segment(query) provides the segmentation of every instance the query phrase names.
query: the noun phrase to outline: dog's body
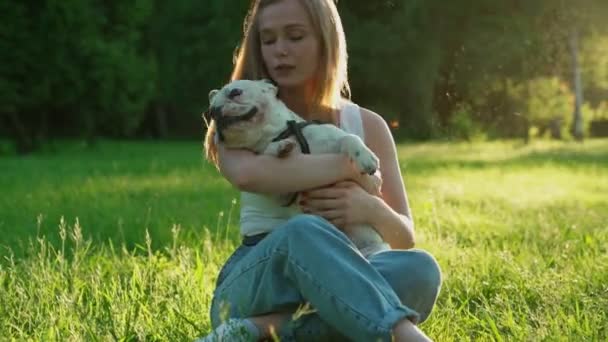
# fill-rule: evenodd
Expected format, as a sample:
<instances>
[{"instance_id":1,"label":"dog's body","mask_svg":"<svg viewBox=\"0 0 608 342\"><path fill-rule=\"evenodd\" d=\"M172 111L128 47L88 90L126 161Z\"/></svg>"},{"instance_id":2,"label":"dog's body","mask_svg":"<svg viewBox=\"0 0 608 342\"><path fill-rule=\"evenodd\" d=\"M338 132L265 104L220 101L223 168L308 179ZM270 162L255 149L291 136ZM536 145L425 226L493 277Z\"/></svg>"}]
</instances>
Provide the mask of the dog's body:
<instances>
[{"instance_id":1,"label":"dog's body","mask_svg":"<svg viewBox=\"0 0 608 342\"><path fill-rule=\"evenodd\" d=\"M332 153L342 153L350 157L356 166L362 173L373 174L378 167L378 159L357 135L350 134L331 124L314 124L306 125L303 119L287 108L285 104L276 97L277 88L268 82L260 81L239 80L232 82L221 89L210 92L210 114L216 122L220 139L227 148L244 148L258 153L284 157L299 143L294 136L279 140L274 139L287 130L287 122L294 121L294 126L301 125L300 131L311 154ZM347 228L349 236L364 256L390 248L372 226L365 225ZM369 177L371 182L376 178Z\"/></svg>"}]
</instances>

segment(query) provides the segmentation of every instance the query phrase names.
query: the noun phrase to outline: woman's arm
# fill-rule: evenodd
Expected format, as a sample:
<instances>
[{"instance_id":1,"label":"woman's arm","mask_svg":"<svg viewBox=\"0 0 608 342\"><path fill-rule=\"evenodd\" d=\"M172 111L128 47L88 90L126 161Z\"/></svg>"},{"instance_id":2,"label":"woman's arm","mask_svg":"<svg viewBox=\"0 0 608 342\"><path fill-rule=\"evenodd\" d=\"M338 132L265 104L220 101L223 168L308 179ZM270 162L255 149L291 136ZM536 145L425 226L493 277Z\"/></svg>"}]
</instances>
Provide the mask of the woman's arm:
<instances>
[{"instance_id":1,"label":"woman's arm","mask_svg":"<svg viewBox=\"0 0 608 342\"><path fill-rule=\"evenodd\" d=\"M293 151L287 158L278 158L274 156L260 155L241 149L227 149L220 142L218 146L219 166L220 171L228 181L241 190L250 192L276 194L281 194L301 191L330 184L347 179L359 180L362 176L357 173L354 167L346 156L339 154L323 154L315 155L303 154Z\"/></svg>"},{"instance_id":2,"label":"woman's arm","mask_svg":"<svg viewBox=\"0 0 608 342\"><path fill-rule=\"evenodd\" d=\"M415 243L414 224L408 201L407 195L401 173L395 143L390 130L384 119L377 114L361 107L363 123L365 128L366 142L370 148L379 158L383 181L381 189L382 198L371 196L370 202L371 208L368 219L370 224L374 226L388 243L394 248L406 249L414 247Z\"/></svg>"},{"instance_id":3,"label":"woman's arm","mask_svg":"<svg viewBox=\"0 0 608 342\"><path fill-rule=\"evenodd\" d=\"M382 183L380 197L369 193L353 182L345 181L339 182L328 187L319 188L304 192L300 204L303 211L324 217L338 227L346 230L356 224L371 224L393 248L402 249L408 249L414 247L414 225L412 220L397 158L396 148L390 130L383 119L378 115L362 108L361 110L366 138L366 143L379 158L382 177Z\"/></svg>"}]
</instances>

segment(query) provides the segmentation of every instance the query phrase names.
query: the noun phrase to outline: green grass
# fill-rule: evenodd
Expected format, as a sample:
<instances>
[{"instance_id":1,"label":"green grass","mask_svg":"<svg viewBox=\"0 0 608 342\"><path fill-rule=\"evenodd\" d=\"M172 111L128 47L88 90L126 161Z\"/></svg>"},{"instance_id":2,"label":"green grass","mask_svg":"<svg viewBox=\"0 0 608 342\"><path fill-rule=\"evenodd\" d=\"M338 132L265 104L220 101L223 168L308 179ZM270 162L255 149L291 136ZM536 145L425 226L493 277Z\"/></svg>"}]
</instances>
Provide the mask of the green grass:
<instances>
[{"instance_id":1,"label":"green grass","mask_svg":"<svg viewBox=\"0 0 608 342\"><path fill-rule=\"evenodd\" d=\"M200 142L165 143L103 142L93 151L66 142L56 154L0 158L0 257L0 339L35 340L188 340L209 331L209 300L219 268L238 240L238 193L210 166L202 161ZM444 282L436 309L422 328L437 341L485 340L490 341L605 341L608 337L608 140L589 140L585 144L537 142L525 146L516 142L403 144L398 148L402 168L416 222L418 246L435 254L443 270Z\"/></svg>"}]
</instances>

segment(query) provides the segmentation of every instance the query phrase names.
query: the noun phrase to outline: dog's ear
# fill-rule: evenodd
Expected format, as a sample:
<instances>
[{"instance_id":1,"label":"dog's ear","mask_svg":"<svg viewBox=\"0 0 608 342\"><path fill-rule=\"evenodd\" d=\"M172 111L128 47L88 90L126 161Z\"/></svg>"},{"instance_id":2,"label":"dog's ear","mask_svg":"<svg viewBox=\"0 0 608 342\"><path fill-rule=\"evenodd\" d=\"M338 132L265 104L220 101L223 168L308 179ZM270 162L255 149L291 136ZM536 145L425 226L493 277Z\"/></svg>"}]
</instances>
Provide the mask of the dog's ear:
<instances>
[{"instance_id":1,"label":"dog's ear","mask_svg":"<svg viewBox=\"0 0 608 342\"><path fill-rule=\"evenodd\" d=\"M219 91L220 90L215 89L210 91L208 97L209 95L209 102L211 102L216 95Z\"/></svg>"},{"instance_id":2,"label":"dog's ear","mask_svg":"<svg viewBox=\"0 0 608 342\"><path fill-rule=\"evenodd\" d=\"M266 83L269 90L274 93L275 97L276 96L278 92L278 88L277 83L270 79L262 79L262 81Z\"/></svg>"},{"instance_id":3,"label":"dog's ear","mask_svg":"<svg viewBox=\"0 0 608 342\"><path fill-rule=\"evenodd\" d=\"M264 82L275 86L277 86L276 82L274 80L265 78L261 80Z\"/></svg>"}]
</instances>

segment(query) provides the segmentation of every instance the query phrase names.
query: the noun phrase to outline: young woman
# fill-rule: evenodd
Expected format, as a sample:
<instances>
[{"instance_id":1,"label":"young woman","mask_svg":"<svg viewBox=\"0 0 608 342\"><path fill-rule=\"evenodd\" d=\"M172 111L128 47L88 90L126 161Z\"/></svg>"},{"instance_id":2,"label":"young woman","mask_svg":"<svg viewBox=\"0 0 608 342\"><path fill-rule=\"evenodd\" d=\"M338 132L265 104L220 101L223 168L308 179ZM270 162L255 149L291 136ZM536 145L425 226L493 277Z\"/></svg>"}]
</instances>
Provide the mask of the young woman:
<instances>
[{"instance_id":1,"label":"young woman","mask_svg":"<svg viewBox=\"0 0 608 342\"><path fill-rule=\"evenodd\" d=\"M438 294L441 282L440 270L434 258L424 251L414 250L414 227L397 158L395 143L385 122L380 116L349 101L346 44L342 24L333 0L255 0L246 19L244 39L236 59L232 80L271 78L279 86L279 97L292 110L308 120L331 122L354 134L358 134L379 158L383 181L380 194L368 194L358 184L362 177L345 156L335 154L313 155L295 153L284 159L254 154L244 150L226 150L215 138L214 123L209 127L205 141L206 157L215 163L224 177L242 191L241 212L241 232L244 242L231 256L220 273L211 307L211 318L214 331L202 341L254 341L267 339L274 333L284 341L294 340L313 341L329 340L386 341L425 341L429 338L415 325L428 318ZM376 228L393 249L364 258L341 230L345 225L367 223ZM293 210L273 203L261 194L291 193L304 192L300 207L306 214L294 215ZM314 309L293 316L304 307Z\"/></svg>"}]
</instances>

